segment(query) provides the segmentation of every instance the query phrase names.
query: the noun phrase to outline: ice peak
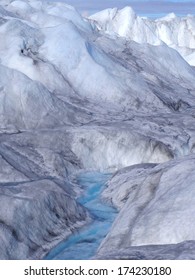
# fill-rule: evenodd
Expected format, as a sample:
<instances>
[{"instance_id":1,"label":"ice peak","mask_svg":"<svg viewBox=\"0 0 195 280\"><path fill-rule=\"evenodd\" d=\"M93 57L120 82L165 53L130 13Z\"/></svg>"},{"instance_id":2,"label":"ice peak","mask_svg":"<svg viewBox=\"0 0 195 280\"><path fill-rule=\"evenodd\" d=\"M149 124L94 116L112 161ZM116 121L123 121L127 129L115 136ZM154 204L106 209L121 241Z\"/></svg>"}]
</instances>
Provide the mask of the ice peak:
<instances>
[{"instance_id":1,"label":"ice peak","mask_svg":"<svg viewBox=\"0 0 195 280\"><path fill-rule=\"evenodd\" d=\"M133 9L131 8L133 7L127 6L122 9L118 11L118 14L122 16L125 16L127 18L132 17L130 18L135 17L136 17L136 15Z\"/></svg>"},{"instance_id":2,"label":"ice peak","mask_svg":"<svg viewBox=\"0 0 195 280\"><path fill-rule=\"evenodd\" d=\"M176 14L172 12L173 13L170 13L163 17L159 19L156 20L159 21L163 21L161 20L166 21L170 21L176 18L177 18Z\"/></svg>"}]
</instances>

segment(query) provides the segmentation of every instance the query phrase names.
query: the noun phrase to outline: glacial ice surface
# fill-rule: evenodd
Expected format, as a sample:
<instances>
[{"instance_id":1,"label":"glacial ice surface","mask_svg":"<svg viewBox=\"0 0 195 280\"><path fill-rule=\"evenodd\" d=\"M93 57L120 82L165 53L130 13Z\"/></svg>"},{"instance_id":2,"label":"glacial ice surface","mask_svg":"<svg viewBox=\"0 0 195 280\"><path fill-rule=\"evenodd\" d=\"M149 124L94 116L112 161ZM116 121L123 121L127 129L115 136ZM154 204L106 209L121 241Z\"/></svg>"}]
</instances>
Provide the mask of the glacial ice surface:
<instances>
[{"instance_id":1,"label":"glacial ice surface","mask_svg":"<svg viewBox=\"0 0 195 280\"><path fill-rule=\"evenodd\" d=\"M114 205L121 209L114 223L110 232L100 246L100 254L106 249L106 253L110 248L121 249L130 246L169 244L174 244L183 242L186 240L195 240L195 233L193 220L194 212L194 168L194 155L179 159L156 165L152 164L142 164L125 169L115 174L108 183L108 187L102 195Z\"/></svg>"},{"instance_id":2,"label":"glacial ice surface","mask_svg":"<svg viewBox=\"0 0 195 280\"><path fill-rule=\"evenodd\" d=\"M0 234L0 259L38 259L46 255L57 243L64 242L76 231L88 226L92 218L88 209L77 200L82 191L81 183L76 183L71 179L80 172L115 172L102 195L102 199L116 207L119 212L106 237L102 241L95 255L107 258L118 250L119 256L126 255L130 257L129 250L135 246L159 246L166 246L164 257L168 256L169 248L174 258L178 248L185 248L185 258L193 258L191 251L195 237L195 229L193 223L194 209L194 177L193 173L195 145L195 79L194 56L194 16L178 17L172 14L155 21L138 17L131 8L107 10L85 19L72 7L63 3L32 0L2 0L0 5L0 194L1 207Z\"/></svg>"}]
</instances>

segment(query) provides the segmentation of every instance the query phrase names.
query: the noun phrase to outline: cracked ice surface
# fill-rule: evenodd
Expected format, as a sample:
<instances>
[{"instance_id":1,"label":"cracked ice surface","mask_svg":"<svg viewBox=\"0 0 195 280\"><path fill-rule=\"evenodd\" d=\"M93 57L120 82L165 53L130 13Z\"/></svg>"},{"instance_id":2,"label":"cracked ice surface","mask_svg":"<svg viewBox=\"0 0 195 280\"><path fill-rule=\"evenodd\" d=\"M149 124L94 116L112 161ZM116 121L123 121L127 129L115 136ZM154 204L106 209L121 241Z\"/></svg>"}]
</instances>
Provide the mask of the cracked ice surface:
<instances>
[{"instance_id":1,"label":"cracked ice surface","mask_svg":"<svg viewBox=\"0 0 195 280\"><path fill-rule=\"evenodd\" d=\"M77 229L87 224L90 220L88 211L76 201L81 191L79 186L72 182L72 178L81 171L89 171L116 172L102 196L106 201L115 205L120 211L110 231L100 247L98 253L105 256L110 250L110 255L119 248L128 254L128 246L153 244L157 246L164 244L180 243L195 238L195 230L192 219L194 215L194 178L193 174L195 143L195 69L184 60L177 50L187 59L186 55L193 59L193 46L194 18L188 17L181 19L172 15L154 22L137 17L131 9L105 11L88 19L84 18L72 7L63 3L50 3L45 1L27 0L14 1L2 0L0 7L0 173L1 202L0 239L1 253L0 258L40 258L56 244L69 236ZM124 29L117 30L121 17L123 19ZM178 23L181 29L179 38L175 29ZM25 226L26 221L30 222L32 233ZM136 39L142 33L141 41Z\"/></svg>"}]
</instances>

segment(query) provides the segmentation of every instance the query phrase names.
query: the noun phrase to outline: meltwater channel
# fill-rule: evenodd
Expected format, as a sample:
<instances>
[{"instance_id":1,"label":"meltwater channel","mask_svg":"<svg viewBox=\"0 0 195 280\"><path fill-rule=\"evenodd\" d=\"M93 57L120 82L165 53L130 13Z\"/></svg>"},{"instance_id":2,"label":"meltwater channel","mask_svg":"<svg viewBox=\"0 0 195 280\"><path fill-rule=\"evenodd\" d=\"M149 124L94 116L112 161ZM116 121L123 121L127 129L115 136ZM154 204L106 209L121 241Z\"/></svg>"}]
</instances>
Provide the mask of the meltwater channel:
<instances>
[{"instance_id":1,"label":"meltwater channel","mask_svg":"<svg viewBox=\"0 0 195 280\"><path fill-rule=\"evenodd\" d=\"M86 207L93 217L93 221L88 225L80 229L80 231L72 235L67 239L63 241L49 252L45 258L47 260L51 259L66 260L82 259L86 260L92 258L95 254L101 242L107 234L115 218L117 213L116 209L112 208L101 201L101 193L104 189L107 181L110 178L111 174L104 174L97 172L88 172L80 174L77 178L78 183L83 189L83 195L77 200L85 207Z\"/></svg>"}]
</instances>

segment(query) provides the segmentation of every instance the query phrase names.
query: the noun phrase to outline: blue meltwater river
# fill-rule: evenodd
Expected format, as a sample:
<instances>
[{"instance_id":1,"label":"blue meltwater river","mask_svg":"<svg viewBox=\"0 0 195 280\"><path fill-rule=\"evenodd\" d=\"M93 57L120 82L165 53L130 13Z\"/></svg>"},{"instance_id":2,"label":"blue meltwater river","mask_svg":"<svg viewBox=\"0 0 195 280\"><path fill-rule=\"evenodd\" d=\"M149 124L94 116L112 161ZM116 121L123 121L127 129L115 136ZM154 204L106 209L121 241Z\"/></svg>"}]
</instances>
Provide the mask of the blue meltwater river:
<instances>
[{"instance_id":1,"label":"blue meltwater river","mask_svg":"<svg viewBox=\"0 0 195 280\"><path fill-rule=\"evenodd\" d=\"M101 193L104 189L107 181L110 178L111 174L105 174L94 172L90 172L81 174L77 177L77 181L82 188L83 192L82 196L78 200L78 202L88 209L91 214L93 221L85 227L81 228L79 232L77 232L51 250L44 259L70 260L77 259L88 259L92 258L95 254L101 242L107 234L115 218L117 211L113 208L107 205L101 201Z\"/></svg>"}]
</instances>

